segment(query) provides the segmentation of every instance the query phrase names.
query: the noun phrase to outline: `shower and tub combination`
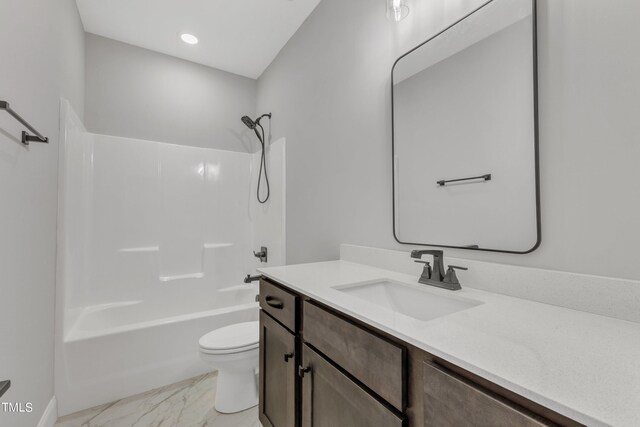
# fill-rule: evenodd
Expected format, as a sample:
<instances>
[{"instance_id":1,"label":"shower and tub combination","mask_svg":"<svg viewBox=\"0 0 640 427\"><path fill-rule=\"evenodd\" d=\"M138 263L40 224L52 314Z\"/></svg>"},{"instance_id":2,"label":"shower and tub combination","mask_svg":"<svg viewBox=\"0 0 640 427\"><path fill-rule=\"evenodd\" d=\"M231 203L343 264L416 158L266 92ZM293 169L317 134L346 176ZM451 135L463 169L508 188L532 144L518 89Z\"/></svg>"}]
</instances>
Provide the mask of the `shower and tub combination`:
<instances>
[{"instance_id":1,"label":"shower and tub combination","mask_svg":"<svg viewBox=\"0 0 640 427\"><path fill-rule=\"evenodd\" d=\"M198 341L204 335L221 327L258 320L257 284L242 281L262 262L252 254L263 246L268 247L268 265L284 265L285 253L284 217L285 141L278 140L256 153L233 152L138 140L88 133L66 102L62 102L61 125L59 244L56 325L56 393L60 416L205 373L213 369L199 357ZM269 165L269 193L259 186Z\"/></svg>"}]
</instances>

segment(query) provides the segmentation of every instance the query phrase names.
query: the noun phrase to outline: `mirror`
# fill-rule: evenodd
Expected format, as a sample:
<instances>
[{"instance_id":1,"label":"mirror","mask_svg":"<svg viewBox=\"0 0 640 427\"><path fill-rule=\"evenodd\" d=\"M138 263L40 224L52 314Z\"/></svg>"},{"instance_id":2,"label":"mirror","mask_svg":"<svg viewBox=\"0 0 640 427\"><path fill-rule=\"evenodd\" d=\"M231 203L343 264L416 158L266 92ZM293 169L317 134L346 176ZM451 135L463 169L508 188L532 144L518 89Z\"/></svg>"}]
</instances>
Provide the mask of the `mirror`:
<instances>
[{"instance_id":1,"label":"mirror","mask_svg":"<svg viewBox=\"0 0 640 427\"><path fill-rule=\"evenodd\" d=\"M536 249L540 242L537 118L536 0L493 0L398 59L392 70L394 234L397 241L404 244L438 246L513 253L527 253Z\"/></svg>"}]
</instances>

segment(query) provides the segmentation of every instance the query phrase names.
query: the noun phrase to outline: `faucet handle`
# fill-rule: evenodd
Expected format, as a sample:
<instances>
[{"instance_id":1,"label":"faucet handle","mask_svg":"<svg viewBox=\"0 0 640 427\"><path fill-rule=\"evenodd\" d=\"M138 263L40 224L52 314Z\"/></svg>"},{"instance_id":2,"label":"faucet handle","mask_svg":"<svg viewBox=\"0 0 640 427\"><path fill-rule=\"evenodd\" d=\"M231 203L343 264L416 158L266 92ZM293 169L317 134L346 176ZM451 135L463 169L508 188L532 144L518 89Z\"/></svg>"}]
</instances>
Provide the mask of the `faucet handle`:
<instances>
[{"instance_id":1,"label":"faucet handle","mask_svg":"<svg viewBox=\"0 0 640 427\"><path fill-rule=\"evenodd\" d=\"M253 251L253 253L254 257L259 258L262 263L267 263L268 249L269 248L262 246L260 251L259 252Z\"/></svg>"},{"instance_id":2,"label":"faucet handle","mask_svg":"<svg viewBox=\"0 0 640 427\"><path fill-rule=\"evenodd\" d=\"M460 283L457 277L455 270L468 270L468 268L458 266L450 265L447 270L447 272L443 280L444 283L446 283L459 286L461 284Z\"/></svg>"},{"instance_id":3,"label":"faucet handle","mask_svg":"<svg viewBox=\"0 0 640 427\"><path fill-rule=\"evenodd\" d=\"M431 263L427 261L417 260L413 261L416 263L424 264L424 267L421 275L420 280L426 280L431 279L432 273Z\"/></svg>"}]
</instances>

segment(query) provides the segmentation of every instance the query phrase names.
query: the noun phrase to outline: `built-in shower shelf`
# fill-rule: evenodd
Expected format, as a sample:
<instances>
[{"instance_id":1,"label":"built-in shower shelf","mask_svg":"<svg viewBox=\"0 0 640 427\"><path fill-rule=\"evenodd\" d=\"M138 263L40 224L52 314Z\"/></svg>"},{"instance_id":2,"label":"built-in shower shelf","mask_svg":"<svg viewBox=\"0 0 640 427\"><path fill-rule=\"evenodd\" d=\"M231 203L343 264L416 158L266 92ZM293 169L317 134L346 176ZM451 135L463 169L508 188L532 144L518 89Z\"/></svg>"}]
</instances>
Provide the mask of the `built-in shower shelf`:
<instances>
[{"instance_id":1,"label":"built-in shower shelf","mask_svg":"<svg viewBox=\"0 0 640 427\"><path fill-rule=\"evenodd\" d=\"M11 385L11 383L8 379L7 381L1 381L0 384L0 397L2 397L9 389Z\"/></svg>"},{"instance_id":2,"label":"built-in shower shelf","mask_svg":"<svg viewBox=\"0 0 640 427\"><path fill-rule=\"evenodd\" d=\"M199 279L205 277L204 273L200 272L196 273L192 273L179 275L165 276L160 276L159 279L162 282L168 282L177 280L192 279Z\"/></svg>"},{"instance_id":3,"label":"built-in shower shelf","mask_svg":"<svg viewBox=\"0 0 640 427\"><path fill-rule=\"evenodd\" d=\"M205 243L204 245L204 249L212 249L230 247L234 245L231 243Z\"/></svg>"},{"instance_id":4,"label":"built-in shower shelf","mask_svg":"<svg viewBox=\"0 0 640 427\"><path fill-rule=\"evenodd\" d=\"M119 252L128 253L140 253L155 252L159 252L159 247L157 246L150 246L148 247L144 247L124 248L119 250Z\"/></svg>"},{"instance_id":5,"label":"built-in shower shelf","mask_svg":"<svg viewBox=\"0 0 640 427\"><path fill-rule=\"evenodd\" d=\"M150 246L146 247L139 247L125 248L119 249L119 252L124 253L140 253L159 252L160 250L159 246ZM203 246L204 249L211 249L224 248L233 246L233 243L205 243Z\"/></svg>"}]
</instances>

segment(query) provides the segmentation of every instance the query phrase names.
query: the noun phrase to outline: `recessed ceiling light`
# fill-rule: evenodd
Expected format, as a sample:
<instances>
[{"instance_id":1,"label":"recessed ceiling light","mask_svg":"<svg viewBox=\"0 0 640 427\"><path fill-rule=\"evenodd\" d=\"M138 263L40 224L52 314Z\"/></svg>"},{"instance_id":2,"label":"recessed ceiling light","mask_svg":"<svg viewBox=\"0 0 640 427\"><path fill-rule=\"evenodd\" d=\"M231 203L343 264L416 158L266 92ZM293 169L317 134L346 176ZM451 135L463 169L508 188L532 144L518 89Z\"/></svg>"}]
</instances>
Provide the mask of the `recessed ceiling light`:
<instances>
[{"instance_id":1,"label":"recessed ceiling light","mask_svg":"<svg viewBox=\"0 0 640 427\"><path fill-rule=\"evenodd\" d=\"M191 34L186 33L182 33L180 36L181 40L186 43L189 44L193 45L197 44L199 40L198 39L197 37Z\"/></svg>"}]
</instances>

